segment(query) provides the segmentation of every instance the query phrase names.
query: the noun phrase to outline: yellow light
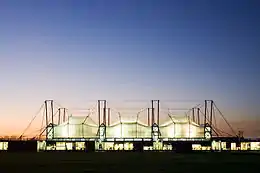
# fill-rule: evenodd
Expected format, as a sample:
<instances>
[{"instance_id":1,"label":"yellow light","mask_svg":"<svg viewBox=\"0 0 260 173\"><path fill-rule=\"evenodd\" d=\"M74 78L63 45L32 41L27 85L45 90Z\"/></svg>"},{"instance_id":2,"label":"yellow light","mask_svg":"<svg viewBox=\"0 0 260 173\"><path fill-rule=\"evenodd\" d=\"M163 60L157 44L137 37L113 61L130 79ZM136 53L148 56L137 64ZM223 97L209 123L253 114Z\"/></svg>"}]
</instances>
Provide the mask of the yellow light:
<instances>
[{"instance_id":1,"label":"yellow light","mask_svg":"<svg viewBox=\"0 0 260 173\"><path fill-rule=\"evenodd\" d=\"M202 148L200 144L192 144L192 150L202 150Z\"/></svg>"},{"instance_id":2,"label":"yellow light","mask_svg":"<svg viewBox=\"0 0 260 173\"><path fill-rule=\"evenodd\" d=\"M260 150L260 142L251 142L251 150Z\"/></svg>"},{"instance_id":3,"label":"yellow light","mask_svg":"<svg viewBox=\"0 0 260 173\"><path fill-rule=\"evenodd\" d=\"M7 150L8 148L8 142L0 142L0 150Z\"/></svg>"},{"instance_id":4,"label":"yellow light","mask_svg":"<svg viewBox=\"0 0 260 173\"><path fill-rule=\"evenodd\" d=\"M237 148L236 147L236 143L231 143L231 150L236 150Z\"/></svg>"}]
</instances>

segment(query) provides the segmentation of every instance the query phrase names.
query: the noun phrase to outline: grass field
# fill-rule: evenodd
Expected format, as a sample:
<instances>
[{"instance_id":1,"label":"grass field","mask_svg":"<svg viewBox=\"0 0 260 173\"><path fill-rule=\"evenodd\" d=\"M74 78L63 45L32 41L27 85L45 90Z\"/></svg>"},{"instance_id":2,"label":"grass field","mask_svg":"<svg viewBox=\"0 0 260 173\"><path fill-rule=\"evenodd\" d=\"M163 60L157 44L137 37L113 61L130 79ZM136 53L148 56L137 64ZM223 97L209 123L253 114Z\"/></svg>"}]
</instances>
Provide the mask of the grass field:
<instances>
[{"instance_id":1,"label":"grass field","mask_svg":"<svg viewBox=\"0 0 260 173\"><path fill-rule=\"evenodd\" d=\"M53 172L66 172L70 173L87 172L105 172L109 173L120 172L133 172L150 173L154 172L159 173L165 172L174 173L183 172L187 173L216 172L220 173L227 172L244 173L259 172L260 158L260 154L248 153L196 153L184 154L156 152L152 153L123 153L119 152L107 153L64 153L0 153L0 172L6 173L13 172L36 172L34 173L44 172L48 173Z\"/></svg>"}]
</instances>

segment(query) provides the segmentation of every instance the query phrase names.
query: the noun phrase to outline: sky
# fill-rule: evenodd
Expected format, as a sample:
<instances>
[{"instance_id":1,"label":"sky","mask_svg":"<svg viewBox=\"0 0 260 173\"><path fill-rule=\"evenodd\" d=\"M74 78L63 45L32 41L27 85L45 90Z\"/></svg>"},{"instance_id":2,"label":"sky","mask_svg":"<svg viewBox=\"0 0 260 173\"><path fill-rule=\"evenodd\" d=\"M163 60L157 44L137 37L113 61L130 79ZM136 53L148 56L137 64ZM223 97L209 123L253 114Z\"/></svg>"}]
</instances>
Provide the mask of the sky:
<instances>
[{"instance_id":1,"label":"sky","mask_svg":"<svg viewBox=\"0 0 260 173\"><path fill-rule=\"evenodd\" d=\"M23 130L46 99L53 99L66 107L86 107L88 101L101 99L112 100L149 100L153 99L168 100L200 100L209 99L214 100L225 116L239 128L247 127L248 135L259 135L256 123L260 118L259 107L260 89L260 59L260 19L259 0L220 0L216 1L196 0L175 1L157 0L102 0L49 0L29 1L1 0L0 5L0 133L18 134Z\"/></svg>"}]
</instances>

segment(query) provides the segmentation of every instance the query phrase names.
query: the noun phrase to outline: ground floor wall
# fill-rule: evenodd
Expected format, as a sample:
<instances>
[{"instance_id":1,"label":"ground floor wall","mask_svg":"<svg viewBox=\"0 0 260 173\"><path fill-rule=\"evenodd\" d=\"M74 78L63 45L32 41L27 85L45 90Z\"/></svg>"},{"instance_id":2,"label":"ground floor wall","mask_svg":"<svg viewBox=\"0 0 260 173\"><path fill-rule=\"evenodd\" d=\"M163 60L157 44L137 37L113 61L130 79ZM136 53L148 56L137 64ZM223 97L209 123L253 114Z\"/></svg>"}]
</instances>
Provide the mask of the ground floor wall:
<instances>
[{"instance_id":1,"label":"ground floor wall","mask_svg":"<svg viewBox=\"0 0 260 173\"><path fill-rule=\"evenodd\" d=\"M44 151L81 151L85 152L104 151L150 151L154 150L159 151L174 151L178 152L201 151L238 151L236 150L245 151L260 151L260 142L237 142L216 140L210 141L159 141L155 142L149 141L118 141L102 142L97 140L95 141L46 141L16 141L0 142L0 151L9 151L13 152L22 151L33 151L37 152Z\"/></svg>"},{"instance_id":2,"label":"ground floor wall","mask_svg":"<svg viewBox=\"0 0 260 173\"><path fill-rule=\"evenodd\" d=\"M18 152L36 152L37 150L37 141L33 140L31 141L9 141L7 142L8 141L1 142L0 140L0 151Z\"/></svg>"},{"instance_id":3,"label":"ground floor wall","mask_svg":"<svg viewBox=\"0 0 260 173\"><path fill-rule=\"evenodd\" d=\"M236 151L240 150L244 151L249 150L260 151L260 142L234 142L216 141L190 141L189 142L183 141L174 142L164 141L153 142L151 141L127 142L120 141L112 142L102 142L98 141L86 142L64 142L48 143L47 145L45 141L39 142L39 147L38 151L49 150L59 150L64 151L68 150L83 151L88 151L90 148L90 151L150 151L154 150L165 151L175 151L179 152L192 151L211 151L209 150L218 151Z\"/></svg>"}]
</instances>

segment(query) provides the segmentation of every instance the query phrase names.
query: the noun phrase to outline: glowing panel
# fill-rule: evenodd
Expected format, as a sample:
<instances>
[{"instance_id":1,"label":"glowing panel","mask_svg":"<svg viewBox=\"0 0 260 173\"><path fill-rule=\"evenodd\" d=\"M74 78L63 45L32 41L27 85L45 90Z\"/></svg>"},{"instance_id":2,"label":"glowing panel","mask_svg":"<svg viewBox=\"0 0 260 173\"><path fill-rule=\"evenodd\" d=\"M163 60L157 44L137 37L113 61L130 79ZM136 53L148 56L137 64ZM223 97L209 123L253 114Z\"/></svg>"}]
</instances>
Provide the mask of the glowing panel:
<instances>
[{"instance_id":1,"label":"glowing panel","mask_svg":"<svg viewBox=\"0 0 260 173\"><path fill-rule=\"evenodd\" d=\"M81 124L82 119L78 118L70 119L70 124L62 124L54 127L54 138L90 138L97 137L98 131L98 126L93 126L86 124ZM143 125L139 123L128 122L119 123L112 126L106 127L106 137L109 138L151 138L151 127ZM166 138L187 138L204 137L204 128L191 123L182 122L180 123L168 123L160 127L161 137ZM49 138L52 138L51 133L50 134Z\"/></svg>"},{"instance_id":2,"label":"glowing panel","mask_svg":"<svg viewBox=\"0 0 260 173\"><path fill-rule=\"evenodd\" d=\"M121 124L118 124L112 127L107 127L106 131L107 133L107 135L105 135L109 138L120 138L122 136L121 133Z\"/></svg>"},{"instance_id":3,"label":"glowing panel","mask_svg":"<svg viewBox=\"0 0 260 173\"><path fill-rule=\"evenodd\" d=\"M163 138L167 137L168 138L174 138L175 134L174 136L174 124L173 123L166 126L162 127L160 127L161 134L162 139Z\"/></svg>"},{"instance_id":4,"label":"glowing panel","mask_svg":"<svg viewBox=\"0 0 260 173\"><path fill-rule=\"evenodd\" d=\"M125 143L124 146L124 150L133 150L133 143Z\"/></svg>"},{"instance_id":5,"label":"glowing panel","mask_svg":"<svg viewBox=\"0 0 260 173\"><path fill-rule=\"evenodd\" d=\"M66 145L65 145L67 150L72 150L73 148L73 143L66 143Z\"/></svg>"},{"instance_id":6,"label":"glowing panel","mask_svg":"<svg viewBox=\"0 0 260 173\"><path fill-rule=\"evenodd\" d=\"M163 148L163 150L172 150L172 145L164 145Z\"/></svg>"},{"instance_id":7,"label":"glowing panel","mask_svg":"<svg viewBox=\"0 0 260 173\"><path fill-rule=\"evenodd\" d=\"M127 138L136 137L137 135L137 123L124 123L121 125L122 131L122 137Z\"/></svg>"},{"instance_id":8,"label":"glowing panel","mask_svg":"<svg viewBox=\"0 0 260 173\"><path fill-rule=\"evenodd\" d=\"M163 143L161 142L153 142L153 149L156 150L162 150L163 148Z\"/></svg>"},{"instance_id":9,"label":"glowing panel","mask_svg":"<svg viewBox=\"0 0 260 173\"><path fill-rule=\"evenodd\" d=\"M115 150L123 150L124 146L123 144L115 144L114 147Z\"/></svg>"},{"instance_id":10,"label":"glowing panel","mask_svg":"<svg viewBox=\"0 0 260 173\"><path fill-rule=\"evenodd\" d=\"M237 150L236 145L236 143L231 143L231 150Z\"/></svg>"},{"instance_id":11,"label":"glowing panel","mask_svg":"<svg viewBox=\"0 0 260 173\"><path fill-rule=\"evenodd\" d=\"M221 150L221 142L213 141L212 142L212 150Z\"/></svg>"},{"instance_id":12,"label":"glowing panel","mask_svg":"<svg viewBox=\"0 0 260 173\"><path fill-rule=\"evenodd\" d=\"M66 143L64 142L56 142L56 150L66 150Z\"/></svg>"},{"instance_id":13,"label":"glowing panel","mask_svg":"<svg viewBox=\"0 0 260 173\"><path fill-rule=\"evenodd\" d=\"M8 142L0 142L0 150L8 150Z\"/></svg>"},{"instance_id":14,"label":"glowing panel","mask_svg":"<svg viewBox=\"0 0 260 173\"><path fill-rule=\"evenodd\" d=\"M241 142L241 150L250 150L250 142Z\"/></svg>"},{"instance_id":15,"label":"glowing panel","mask_svg":"<svg viewBox=\"0 0 260 173\"><path fill-rule=\"evenodd\" d=\"M251 142L251 146L250 144L251 147L251 150L260 150L260 142Z\"/></svg>"},{"instance_id":16,"label":"glowing panel","mask_svg":"<svg viewBox=\"0 0 260 173\"><path fill-rule=\"evenodd\" d=\"M192 138L199 136L197 134L197 128L199 128L195 126L191 124L190 125L189 137Z\"/></svg>"},{"instance_id":17,"label":"glowing panel","mask_svg":"<svg viewBox=\"0 0 260 173\"><path fill-rule=\"evenodd\" d=\"M202 146L201 150L206 151L212 150L211 149L211 147L209 146Z\"/></svg>"},{"instance_id":18,"label":"glowing panel","mask_svg":"<svg viewBox=\"0 0 260 173\"><path fill-rule=\"evenodd\" d=\"M192 144L192 150L202 150L202 148L200 144Z\"/></svg>"},{"instance_id":19,"label":"glowing panel","mask_svg":"<svg viewBox=\"0 0 260 173\"><path fill-rule=\"evenodd\" d=\"M175 124L175 136L174 134L175 138L181 138L185 135L182 134L182 125L180 124Z\"/></svg>"},{"instance_id":20,"label":"glowing panel","mask_svg":"<svg viewBox=\"0 0 260 173\"><path fill-rule=\"evenodd\" d=\"M151 136L151 127L146 126L148 127L146 127L139 124L137 126L137 138L150 138Z\"/></svg>"},{"instance_id":21,"label":"glowing panel","mask_svg":"<svg viewBox=\"0 0 260 173\"><path fill-rule=\"evenodd\" d=\"M114 143L110 142L106 143L105 144L105 150L113 150L114 148Z\"/></svg>"},{"instance_id":22,"label":"glowing panel","mask_svg":"<svg viewBox=\"0 0 260 173\"><path fill-rule=\"evenodd\" d=\"M85 142L76 142L76 150L84 150L85 148Z\"/></svg>"},{"instance_id":23,"label":"glowing panel","mask_svg":"<svg viewBox=\"0 0 260 173\"><path fill-rule=\"evenodd\" d=\"M147 151L148 150L153 150L153 147L151 146L145 146L144 145L143 150Z\"/></svg>"},{"instance_id":24,"label":"glowing panel","mask_svg":"<svg viewBox=\"0 0 260 173\"><path fill-rule=\"evenodd\" d=\"M67 125L60 125L55 127L54 128L54 138L61 138L68 137L68 129Z\"/></svg>"},{"instance_id":25,"label":"glowing panel","mask_svg":"<svg viewBox=\"0 0 260 173\"><path fill-rule=\"evenodd\" d=\"M122 132L121 128L122 130L121 125L119 125L115 127L113 133L114 131L113 135L114 134L113 136L117 138L123 137L122 136Z\"/></svg>"},{"instance_id":26,"label":"glowing panel","mask_svg":"<svg viewBox=\"0 0 260 173\"><path fill-rule=\"evenodd\" d=\"M221 142L221 149L223 150L227 150L226 146L226 142Z\"/></svg>"},{"instance_id":27,"label":"glowing panel","mask_svg":"<svg viewBox=\"0 0 260 173\"><path fill-rule=\"evenodd\" d=\"M37 141L37 151L42 151L46 149L46 142L44 141Z\"/></svg>"},{"instance_id":28,"label":"glowing panel","mask_svg":"<svg viewBox=\"0 0 260 173\"><path fill-rule=\"evenodd\" d=\"M124 123L120 124L117 124L111 127L107 127L107 137L110 138L136 138L141 137L139 138L151 137L151 128L149 127L145 127L136 123Z\"/></svg>"}]
</instances>

